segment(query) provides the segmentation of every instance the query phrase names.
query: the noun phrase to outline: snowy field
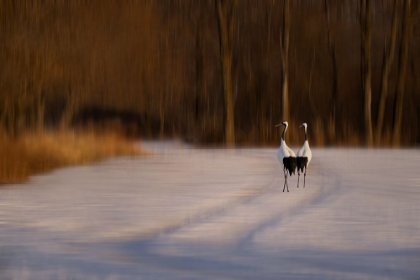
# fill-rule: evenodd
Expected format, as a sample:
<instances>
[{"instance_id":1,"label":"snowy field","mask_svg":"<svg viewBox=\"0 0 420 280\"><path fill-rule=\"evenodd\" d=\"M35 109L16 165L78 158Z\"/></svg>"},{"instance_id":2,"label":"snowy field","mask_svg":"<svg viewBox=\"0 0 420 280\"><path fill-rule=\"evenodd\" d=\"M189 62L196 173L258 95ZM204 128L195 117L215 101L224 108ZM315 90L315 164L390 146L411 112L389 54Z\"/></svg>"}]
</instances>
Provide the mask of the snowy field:
<instances>
[{"instance_id":1,"label":"snowy field","mask_svg":"<svg viewBox=\"0 0 420 280\"><path fill-rule=\"evenodd\" d=\"M136 158L119 158L88 166L61 169L50 174L33 177L27 184L0 186L0 279L308 279L420 279L420 150L313 149L313 158L307 174L306 187L296 187L297 177L289 178L289 193L282 193L284 177L276 156L277 149L193 149L176 142L161 143L144 143L143 147L154 152L152 156Z\"/></svg>"}]
</instances>

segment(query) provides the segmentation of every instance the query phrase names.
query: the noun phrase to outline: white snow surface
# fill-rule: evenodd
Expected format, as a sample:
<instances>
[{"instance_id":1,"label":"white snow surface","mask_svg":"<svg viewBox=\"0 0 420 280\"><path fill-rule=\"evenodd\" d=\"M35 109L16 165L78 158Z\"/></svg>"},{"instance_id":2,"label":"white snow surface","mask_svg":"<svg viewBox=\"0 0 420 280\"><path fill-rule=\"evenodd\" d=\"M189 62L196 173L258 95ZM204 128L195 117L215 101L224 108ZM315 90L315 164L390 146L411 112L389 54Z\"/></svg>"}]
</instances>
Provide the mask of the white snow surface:
<instances>
[{"instance_id":1,"label":"white snow surface","mask_svg":"<svg viewBox=\"0 0 420 280\"><path fill-rule=\"evenodd\" d=\"M0 279L414 279L420 279L420 151L415 149L386 150L352 149L312 149L314 156L306 176L306 188L296 188L297 176L289 178L289 193L282 192L283 180L282 168L276 158L278 149L196 149L177 142L145 142L142 147L153 152L151 156L114 159L92 165L62 169L40 176L35 176L26 184L0 186Z\"/></svg>"}]
</instances>

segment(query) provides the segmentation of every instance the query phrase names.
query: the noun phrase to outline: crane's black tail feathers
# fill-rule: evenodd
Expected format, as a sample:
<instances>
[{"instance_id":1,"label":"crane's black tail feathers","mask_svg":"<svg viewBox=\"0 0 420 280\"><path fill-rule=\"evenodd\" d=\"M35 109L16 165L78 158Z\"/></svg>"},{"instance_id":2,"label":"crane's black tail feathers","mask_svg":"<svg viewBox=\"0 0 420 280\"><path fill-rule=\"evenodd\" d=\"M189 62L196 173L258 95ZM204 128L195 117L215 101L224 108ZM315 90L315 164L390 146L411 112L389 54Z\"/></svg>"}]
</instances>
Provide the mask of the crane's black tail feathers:
<instances>
[{"instance_id":1,"label":"crane's black tail feathers","mask_svg":"<svg viewBox=\"0 0 420 280\"><path fill-rule=\"evenodd\" d=\"M299 171L303 173L304 169L305 168L306 168L308 162L308 158L306 157L297 157L297 165L298 173Z\"/></svg>"},{"instance_id":2,"label":"crane's black tail feathers","mask_svg":"<svg viewBox=\"0 0 420 280\"><path fill-rule=\"evenodd\" d=\"M283 164L285 169L288 171L290 176L293 174L291 173L295 174L295 172L297 165L297 159L294 157L284 157L283 160Z\"/></svg>"}]
</instances>

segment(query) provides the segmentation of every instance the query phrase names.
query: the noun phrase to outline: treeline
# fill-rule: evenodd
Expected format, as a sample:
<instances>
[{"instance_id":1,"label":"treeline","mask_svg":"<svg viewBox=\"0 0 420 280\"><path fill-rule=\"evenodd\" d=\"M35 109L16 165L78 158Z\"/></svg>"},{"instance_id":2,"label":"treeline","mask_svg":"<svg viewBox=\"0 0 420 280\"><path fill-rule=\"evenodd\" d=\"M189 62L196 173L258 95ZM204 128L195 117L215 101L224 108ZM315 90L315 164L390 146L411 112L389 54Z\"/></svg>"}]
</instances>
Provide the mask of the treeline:
<instances>
[{"instance_id":1,"label":"treeline","mask_svg":"<svg viewBox=\"0 0 420 280\"><path fill-rule=\"evenodd\" d=\"M281 133L273 127L286 116L291 125L288 136L288 142L301 141L303 136L296 127L302 122L308 122L310 143L321 145L418 145L420 138L420 56L419 2L410 0L239 0L141 0L120 1L42 0L24 1L0 0L0 130L14 137L27 130L48 130L74 126L117 127L132 136L151 137L179 136L196 143L227 143L229 121L234 142L244 144L278 144ZM231 106L227 97L231 94Z\"/></svg>"}]
</instances>

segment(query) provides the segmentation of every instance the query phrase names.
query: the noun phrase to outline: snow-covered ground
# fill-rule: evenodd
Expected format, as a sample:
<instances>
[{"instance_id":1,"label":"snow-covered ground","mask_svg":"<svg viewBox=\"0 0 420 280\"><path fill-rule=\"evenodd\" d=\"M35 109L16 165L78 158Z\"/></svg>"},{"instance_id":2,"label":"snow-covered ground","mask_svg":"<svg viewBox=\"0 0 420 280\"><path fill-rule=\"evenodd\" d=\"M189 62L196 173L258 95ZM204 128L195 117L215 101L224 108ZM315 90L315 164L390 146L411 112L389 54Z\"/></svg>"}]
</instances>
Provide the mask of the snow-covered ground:
<instances>
[{"instance_id":1,"label":"snow-covered ground","mask_svg":"<svg viewBox=\"0 0 420 280\"><path fill-rule=\"evenodd\" d=\"M420 150L313 149L314 156L309 168L305 188L301 176L301 186L296 189L297 177L289 178L289 193L283 193L283 174L277 160L276 149L194 149L176 142L143 143L143 147L153 151L153 156L134 158L119 158L92 165L62 169L46 175L33 177L27 184L0 187L0 279L420 279Z\"/></svg>"}]
</instances>

